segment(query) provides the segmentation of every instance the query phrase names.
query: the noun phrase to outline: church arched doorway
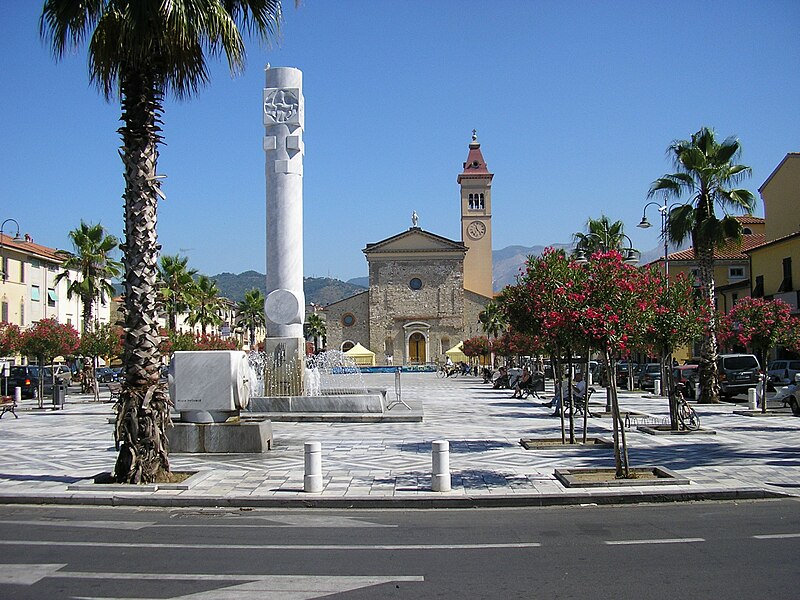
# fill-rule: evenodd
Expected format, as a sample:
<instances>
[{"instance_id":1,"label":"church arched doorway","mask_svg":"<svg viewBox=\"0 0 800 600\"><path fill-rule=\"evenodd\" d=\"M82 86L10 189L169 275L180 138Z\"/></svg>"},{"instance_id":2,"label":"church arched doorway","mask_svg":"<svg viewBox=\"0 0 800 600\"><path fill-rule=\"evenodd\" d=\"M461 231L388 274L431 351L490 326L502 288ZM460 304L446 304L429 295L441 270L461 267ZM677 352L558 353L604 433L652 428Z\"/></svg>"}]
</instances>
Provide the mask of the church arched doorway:
<instances>
[{"instance_id":1,"label":"church arched doorway","mask_svg":"<svg viewBox=\"0 0 800 600\"><path fill-rule=\"evenodd\" d=\"M426 338L421 332L414 332L409 336L408 343L408 355L410 364L423 364L427 362L426 351Z\"/></svg>"}]
</instances>

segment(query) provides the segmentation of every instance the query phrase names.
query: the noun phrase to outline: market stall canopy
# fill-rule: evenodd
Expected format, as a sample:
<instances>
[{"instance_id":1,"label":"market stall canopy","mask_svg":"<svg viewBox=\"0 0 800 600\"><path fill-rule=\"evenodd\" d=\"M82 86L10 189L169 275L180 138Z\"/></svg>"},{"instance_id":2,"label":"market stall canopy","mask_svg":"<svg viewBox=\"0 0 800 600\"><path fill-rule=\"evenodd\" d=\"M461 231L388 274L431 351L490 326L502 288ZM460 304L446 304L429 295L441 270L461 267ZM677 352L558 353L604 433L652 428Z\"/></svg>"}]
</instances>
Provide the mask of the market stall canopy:
<instances>
[{"instance_id":1,"label":"market stall canopy","mask_svg":"<svg viewBox=\"0 0 800 600\"><path fill-rule=\"evenodd\" d=\"M463 342L459 342L457 345L449 349L445 353L454 363L461 362L467 362L468 358L463 352Z\"/></svg>"},{"instance_id":2,"label":"market stall canopy","mask_svg":"<svg viewBox=\"0 0 800 600\"><path fill-rule=\"evenodd\" d=\"M374 366L375 364L375 353L366 348L358 342L353 348L345 352L345 355L354 360L357 365Z\"/></svg>"}]
</instances>

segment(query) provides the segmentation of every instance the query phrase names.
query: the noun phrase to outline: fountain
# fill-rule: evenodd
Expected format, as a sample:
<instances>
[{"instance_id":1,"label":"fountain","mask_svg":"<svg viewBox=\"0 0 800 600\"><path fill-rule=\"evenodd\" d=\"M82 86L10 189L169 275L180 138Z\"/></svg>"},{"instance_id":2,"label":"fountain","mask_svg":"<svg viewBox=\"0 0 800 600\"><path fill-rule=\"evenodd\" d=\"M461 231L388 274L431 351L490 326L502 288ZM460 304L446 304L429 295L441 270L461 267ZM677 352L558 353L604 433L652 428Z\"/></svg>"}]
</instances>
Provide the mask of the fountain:
<instances>
[{"instance_id":1,"label":"fountain","mask_svg":"<svg viewBox=\"0 0 800 600\"><path fill-rule=\"evenodd\" d=\"M256 373L263 373L262 377L251 385L251 390L258 390L262 394L252 393L248 409L255 413L384 413L386 404L386 389L368 389L356 364L342 352L330 350L308 358L302 372L289 372L283 359L271 353L258 352L249 354L251 368ZM303 389L303 394L283 394L287 387L291 389ZM290 377L300 377L302 381L291 381Z\"/></svg>"}]
</instances>

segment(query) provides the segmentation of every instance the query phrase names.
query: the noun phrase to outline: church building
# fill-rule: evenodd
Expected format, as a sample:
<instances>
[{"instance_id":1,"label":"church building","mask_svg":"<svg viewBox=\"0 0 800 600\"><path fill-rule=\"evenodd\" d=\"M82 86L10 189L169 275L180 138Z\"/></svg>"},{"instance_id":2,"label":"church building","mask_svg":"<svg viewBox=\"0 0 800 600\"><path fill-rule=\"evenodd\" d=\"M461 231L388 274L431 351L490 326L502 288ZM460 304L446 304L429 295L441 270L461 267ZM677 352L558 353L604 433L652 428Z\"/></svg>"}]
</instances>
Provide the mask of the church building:
<instances>
[{"instance_id":1,"label":"church building","mask_svg":"<svg viewBox=\"0 0 800 600\"><path fill-rule=\"evenodd\" d=\"M467 158L457 180L460 190L461 241L452 240L420 228L414 212L410 228L381 241L367 244L363 250L369 266L369 289L325 307L328 349L348 350L359 343L376 354L376 364L412 365L444 361L444 353L463 340L483 333L477 317L493 296L492 278L491 189L493 174L489 172L474 130Z\"/></svg>"}]
</instances>

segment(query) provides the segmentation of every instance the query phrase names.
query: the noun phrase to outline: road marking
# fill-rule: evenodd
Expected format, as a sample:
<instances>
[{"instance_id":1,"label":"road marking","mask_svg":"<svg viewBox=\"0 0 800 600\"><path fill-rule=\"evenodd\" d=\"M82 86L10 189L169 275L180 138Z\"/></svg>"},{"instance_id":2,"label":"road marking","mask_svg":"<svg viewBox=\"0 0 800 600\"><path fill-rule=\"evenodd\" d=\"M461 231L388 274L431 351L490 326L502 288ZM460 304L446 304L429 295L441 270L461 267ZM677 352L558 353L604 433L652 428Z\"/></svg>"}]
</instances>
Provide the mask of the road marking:
<instances>
[{"instance_id":1,"label":"road marking","mask_svg":"<svg viewBox=\"0 0 800 600\"><path fill-rule=\"evenodd\" d=\"M230 600L261 600L265 597L298 600L309 600L338 593L388 583L401 582L424 582L424 576L348 576L232 574L174 573L107 573L62 571L64 564L0 564L0 584L32 585L45 578L52 577L61 579L106 580L112 581L121 580L198 581L219 582L225 584L222 588L172 597L174 599L211 600L223 597ZM112 597L98 596L75 596L84 600L108 600ZM129 598L125 600L156 600L148 598Z\"/></svg>"},{"instance_id":2,"label":"road marking","mask_svg":"<svg viewBox=\"0 0 800 600\"><path fill-rule=\"evenodd\" d=\"M181 523L164 523L133 521L99 521L77 520L73 521L61 520L0 520L0 526L5 524L13 525L88 528L134 530L149 528L244 528L287 528L294 527L317 528L397 528L397 525L388 525L355 519L350 517L297 517L288 516L277 518L268 518L270 522L260 523L241 523L233 522L221 524L213 524L199 523L195 524Z\"/></svg>"},{"instance_id":3,"label":"road marking","mask_svg":"<svg viewBox=\"0 0 800 600\"><path fill-rule=\"evenodd\" d=\"M118 548L185 549L234 549L257 550L334 550L446 550L527 548L540 547L541 543L529 542L514 543L452 544L425 544L329 545L241 544L187 544L165 543L117 542L26 540L13 541L9 540L0 540L0 545L13 546L54 546L77 547Z\"/></svg>"},{"instance_id":4,"label":"road marking","mask_svg":"<svg viewBox=\"0 0 800 600\"><path fill-rule=\"evenodd\" d=\"M664 539L634 540L621 540L605 541L605 545L636 545L659 544L686 543L706 542L705 538L666 538Z\"/></svg>"},{"instance_id":5,"label":"road marking","mask_svg":"<svg viewBox=\"0 0 800 600\"><path fill-rule=\"evenodd\" d=\"M84 521L38 520L1 520L0 525L8 524L13 525L34 526L57 527L91 528L106 529L138 530L149 527L154 526L155 522L123 521Z\"/></svg>"},{"instance_id":6,"label":"road marking","mask_svg":"<svg viewBox=\"0 0 800 600\"><path fill-rule=\"evenodd\" d=\"M796 538L800 537L800 533L787 533L783 534L769 534L755 535L751 537L758 539L783 539Z\"/></svg>"}]
</instances>

